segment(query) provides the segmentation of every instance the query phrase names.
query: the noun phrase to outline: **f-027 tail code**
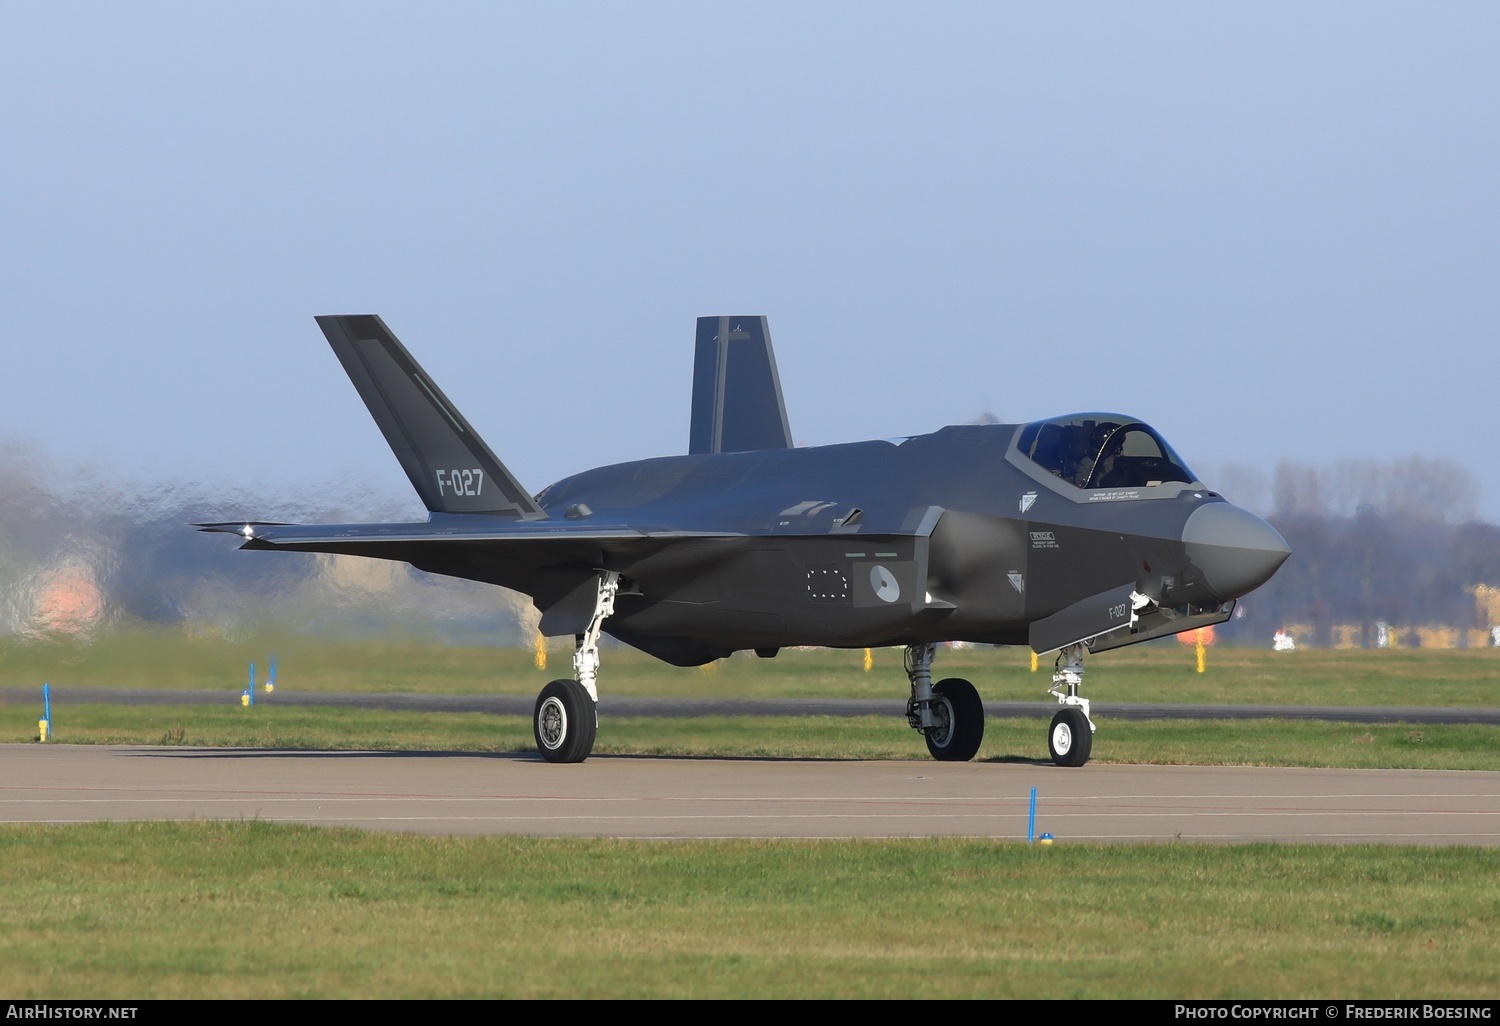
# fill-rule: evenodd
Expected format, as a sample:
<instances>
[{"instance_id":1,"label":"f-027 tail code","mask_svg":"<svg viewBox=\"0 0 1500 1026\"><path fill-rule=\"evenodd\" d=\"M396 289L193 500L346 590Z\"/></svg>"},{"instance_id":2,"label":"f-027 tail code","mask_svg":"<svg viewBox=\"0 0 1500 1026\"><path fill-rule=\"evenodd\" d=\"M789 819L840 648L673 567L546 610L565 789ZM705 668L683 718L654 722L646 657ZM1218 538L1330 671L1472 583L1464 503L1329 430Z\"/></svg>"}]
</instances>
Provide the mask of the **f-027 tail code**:
<instances>
[{"instance_id":1,"label":"f-027 tail code","mask_svg":"<svg viewBox=\"0 0 1500 1026\"><path fill-rule=\"evenodd\" d=\"M435 474L440 496L447 494L471 496L482 495L484 475L482 470L477 468L469 469L436 469Z\"/></svg>"}]
</instances>

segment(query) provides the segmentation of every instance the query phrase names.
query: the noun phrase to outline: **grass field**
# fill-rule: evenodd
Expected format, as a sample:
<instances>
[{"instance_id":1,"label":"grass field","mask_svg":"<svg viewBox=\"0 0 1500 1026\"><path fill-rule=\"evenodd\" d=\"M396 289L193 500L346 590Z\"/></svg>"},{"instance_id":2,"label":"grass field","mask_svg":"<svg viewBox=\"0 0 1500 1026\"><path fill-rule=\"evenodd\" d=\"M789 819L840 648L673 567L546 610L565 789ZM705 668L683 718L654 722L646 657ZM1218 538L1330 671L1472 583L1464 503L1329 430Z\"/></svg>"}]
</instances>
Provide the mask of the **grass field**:
<instances>
[{"instance_id":1,"label":"grass field","mask_svg":"<svg viewBox=\"0 0 1500 1026\"><path fill-rule=\"evenodd\" d=\"M205 822L0 827L0 992L15 998L343 997L1056 998L1493 998L1500 990L1500 858L1492 849L1180 845L1040 848L992 840L652 842L523 838L436 838L243 823ZM1208 673L1196 674L1192 650L1156 644L1092 659L1087 693L1101 704L1096 762L1500 769L1496 728L1273 721L1111 721L1108 701L1496 707L1500 652L1210 650ZM229 641L136 633L91 646L0 644L0 684L243 689L245 663L278 654L282 690L533 694L548 677L567 674L568 651L553 651L551 673L533 667L530 652L398 642ZM528 718L261 705L255 707L62 705L52 711L57 739L68 742L221 745L279 748L532 751ZM926 759L922 742L896 717L720 717L692 719L606 719L598 753ZM879 651L868 674L860 652L785 652L772 662L737 656L706 669L678 670L625 649L606 651L601 687L620 695L903 697L899 651ZM940 654L938 676L970 676L988 700L1043 699L1048 667L1032 675L1024 650L967 649ZM1044 760L1043 720L991 719L980 760ZM0 742L34 739L40 702L0 703Z\"/></svg>"},{"instance_id":2,"label":"grass field","mask_svg":"<svg viewBox=\"0 0 1500 1026\"><path fill-rule=\"evenodd\" d=\"M1091 661L1085 693L1096 701L1095 761L1201 764L1500 769L1495 728L1471 726L1364 725L1286 721L1122 721L1109 718L1110 702L1163 702L1500 707L1500 650L1273 651L1230 647L1210 650L1207 673L1197 673L1194 651L1172 642L1107 653ZM571 671L566 647L550 653L550 672L536 668L533 653L514 649L446 646L414 640L329 641L296 636L235 641L169 632L119 632L91 645L62 641L43 643L0 642L0 684L218 689L233 697L244 687L244 664L258 662L263 680L270 653L277 653L281 693L534 694L542 681ZM70 742L353 749L531 751L530 722L517 717L284 707L265 701L255 707L55 705L53 738ZM898 703L907 690L898 650L878 650L867 673L862 651L786 651L770 661L743 654L699 669L674 668L628 648L607 650L600 688L605 694L676 697L881 697ZM596 750L602 754L926 759L925 745L898 718L783 718L621 719L606 717ZM1032 673L1025 650L974 647L940 652L936 676L969 676L989 700L1044 700L1050 667ZM991 719L979 758L1010 761L1046 758L1042 721ZM39 702L0 704L0 740L18 742L36 737Z\"/></svg>"},{"instance_id":3,"label":"grass field","mask_svg":"<svg viewBox=\"0 0 1500 1026\"><path fill-rule=\"evenodd\" d=\"M554 644L547 670L536 669L528 649L447 646L419 640L362 639L341 641L302 636L242 639L190 636L178 631L120 631L92 643L0 641L0 686L70 686L242 690L249 661L256 662L263 680L271 653L279 658L279 686L304 691L451 694L501 693L534 695L550 677L571 676L569 645ZM1097 701L1476 707L1500 707L1500 649L1299 650L1280 654L1265 648L1211 648L1205 673L1198 674L1194 651L1171 640L1105 653L1089 660L1084 693ZM899 649L875 650L871 672L864 672L861 650L788 650L768 661L743 653L702 668L675 668L629 648L617 647L604 651L601 688L614 695L681 697L903 697L907 689ZM1044 659L1038 673L1030 673L1028 649L973 647L939 652L934 677L961 676L973 680L987 700L1044 700L1052 664Z\"/></svg>"},{"instance_id":4,"label":"grass field","mask_svg":"<svg viewBox=\"0 0 1500 1026\"><path fill-rule=\"evenodd\" d=\"M54 741L65 743L221 746L275 749L535 752L530 718L469 713L433 713L360 709L259 706L249 710L240 707L83 705L54 709ZM1236 721L1122 721L1102 716L1092 758L1098 763L1500 770L1500 729L1482 725L1357 724L1278 720ZM595 751L599 754L783 758L928 760L925 744L899 717L818 717L603 718ZM1020 762L1047 760L1044 719L989 719L979 761ZM0 744L35 740L38 732L34 707L0 706Z\"/></svg>"},{"instance_id":5,"label":"grass field","mask_svg":"<svg viewBox=\"0 0 1500 1026\"><path fill-rule=\"evenodd\" d=\"M180 823L0 828L0 991L13 998L364 997L973 998L1494 997L1500 986L1494 943L1500 932L1500 879L1492 852L1476 849L1269 846L1039 847L963 840L678 843L510 838L438 838L239 823Z\"/></svg>"}]
</instances>

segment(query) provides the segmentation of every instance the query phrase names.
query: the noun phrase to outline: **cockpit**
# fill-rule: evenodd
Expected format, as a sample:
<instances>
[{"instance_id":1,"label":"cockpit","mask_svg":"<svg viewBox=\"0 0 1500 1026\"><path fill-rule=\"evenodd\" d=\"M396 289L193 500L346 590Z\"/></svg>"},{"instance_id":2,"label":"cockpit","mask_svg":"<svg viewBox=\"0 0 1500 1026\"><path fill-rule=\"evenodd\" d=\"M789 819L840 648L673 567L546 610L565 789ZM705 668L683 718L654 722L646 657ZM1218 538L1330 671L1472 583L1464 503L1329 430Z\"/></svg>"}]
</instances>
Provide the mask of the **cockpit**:
<instances>
[{"instance_id":1,"label":"cockpit","mask_svg":"<svg viewBox=\"0 0 1500 1026\"><path fill-rule=\"evenodd\" d=\"M1181 459L1154 429L1143 423L1118 414L1086 413L1033 422L1024 426L1016 441L1021 455L1067 483L1081 489L1140 488L1171 482L1193 483L1196 478Z\"/></svg>"}]
</instances>

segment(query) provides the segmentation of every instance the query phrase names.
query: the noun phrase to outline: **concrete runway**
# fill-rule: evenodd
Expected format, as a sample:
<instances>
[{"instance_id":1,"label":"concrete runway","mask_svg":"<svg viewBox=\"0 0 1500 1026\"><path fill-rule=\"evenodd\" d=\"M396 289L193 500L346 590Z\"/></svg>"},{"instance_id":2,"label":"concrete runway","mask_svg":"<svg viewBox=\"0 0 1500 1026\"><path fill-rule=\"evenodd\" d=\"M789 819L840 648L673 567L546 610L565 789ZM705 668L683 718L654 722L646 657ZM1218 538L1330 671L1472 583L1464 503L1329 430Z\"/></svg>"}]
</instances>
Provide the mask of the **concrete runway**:
<instances>
[{"instance_id":1,"label":"concrete runway","mask_svg":"<svg viewBox=\"0 0 1500 1026\"><path fill-rule=\"evenodd\" d=\"M1025 840L1030 787L1038 788L1037 830L1067 842L1285 842L1500 846L1500 772L1290 769L1089 765L1078 770L1031 764L598 757L577 765L553 766L534 756L449 753L359 753L20 744L0 746L0 822L66 823L106 820L245 819L439 834L508 834L658 838L778 837L783 838L962 836Z\"/></svg>"}]
</instances>

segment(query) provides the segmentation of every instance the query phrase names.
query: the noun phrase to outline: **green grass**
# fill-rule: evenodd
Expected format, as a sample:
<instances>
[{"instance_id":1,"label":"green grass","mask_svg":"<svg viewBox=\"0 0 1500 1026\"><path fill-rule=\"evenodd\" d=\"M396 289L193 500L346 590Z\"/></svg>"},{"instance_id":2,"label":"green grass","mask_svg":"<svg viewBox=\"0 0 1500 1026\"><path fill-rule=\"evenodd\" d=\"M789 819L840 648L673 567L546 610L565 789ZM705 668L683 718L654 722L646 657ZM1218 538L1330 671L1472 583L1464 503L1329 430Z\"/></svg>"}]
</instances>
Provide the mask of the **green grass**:
<instances>
[{"instance_id":1,"label":"green grass","mask_svg":"<svg viewBox=\"0 0 1500 1026\"><path fill-rule=\"evenodd\" d=\"M1096 701L1095 761L1201 764L1500 769L1494 727L1330 724L1291 721L1131 722L1110 719L1110 702L1169 702L1496 707L1500 701L1500 650L1272 651L1231 647L1210 649L1207 673L1196 673L1194 651L1173 642L1107 653L1091 660L1085 693ZM191 636L179 631L119 631L88 645L66 640L36 642L0 641L0 683L216 689L235 696L244 686L244 665L254 659L264 675L269 652L279 655L281 691L446 694L494 693L534 695L542 681L571 671L565 645L551 651L547 672L534 667L532 652L514 649L446 646L413 639L332 640L293 636L239 640ZM532 751L530 724L524 719L477 715L279 707L271 700L255 707L109 706L54 704L53 737L66 742L354 749ZM877 650L869 673L861 651L787 650L771 661L743 654L702 668L675 668L627 648L608 649L599 687L606 695L685 697L862 697L899 701L907 689L898 649ZM725 755L813 758L927 758L924 744L898 718L797 718L607 719L596 750L602 754ZM1027 650L975 647L940 652L935 676L968 676L988 700L1045 700L1051 666L1031 672ZM990 721L980 759L1044 759L1043 723L1034 720ZM39 701L0 703L0 741L35 738Z\"/></svg>"},{"instance_id":2,"label":"green grass","mask_svg":"<svg viewBox=\"0 0 1500 1026\"><path fill-rule=\"evenodd\" d=\"M649 842L510 838L441 838L240 823L0 827L0 991L12 999L244 997L1093 998L1493 998L1500 985L1493 939L1500 934L1500 876L1491 850L1298 846L1056 846L962 840Z\"/></svg>"},{"instance_id":3,"label":"green grass","mask_svg":"<svg viewBox=\"0 0 1500 1026\"><path fill-rule=\"evenodd\" d=\"M54 709L53 740L62 743L172 745L307 750L362 750L535 752L531 723L526 717L331 708L279 707L263 703L250 710L239 707L83 705ZM1172 764L1500 770L1500 731L1485 725L1358 724L1279 720L1231 721L1114 721L1101 714L1093 752L1094 762ZM599 755L927 760L925 744L899 717L815 717L603 718L595 751ZM1044 719L989 719L978 759L1010 762L1047 760ZM36 710L0 705L0 744L36 740Z\"/></svg>"},{"instance_id":4,"label":"green grass","mask_svg":"<svg viewBox=\"0 0 1500 1026\"><path fill-rule=\"evenodd\" d=\"M962 840L649 842L520 838L440 838L241 823L203 822L0 827L0 992L14 998L456 997L877 998L997 997L1192 998L1493 998L1500 985L1493 949L1500 927L1500 864L1493 849L1275 846L1053 846ZM1500 769L1494 727L1263 721L1121 721L1108 718L1108 702L1497 706L1495 651L1314 652L1214 649L1201 676L1189 648L1154 644L1091 659L1087 693L1099 703L1095 762ZM414 642L191 638L171 633L117 633L93 645L0 643L0 684L242 689L245 663L278 653L282 690L534 694L543 680L569 672L566 650L552 651L550 673L532 667L530 652ZM74 705L53 703L57 741L309 749L534 751L527 717L296 707ZM608 718L601 725L597 753L925 760L925 745L898 717ZM619 648L606 652L601 688L617 695L901 698L906 687L898 650L875 652L875 672L863 673L861 652L784 652L773 662L740 657L685 671ZM940 653L937 676L969 676L988 700L1043 699L1049 666L1031 674L1025 650L970 649ZM990 720L980 760L1045 760L1043 719ZM35 739L39 700L0 704L0 743Z\"/></svg>"},{"instance_id":5,"label":"green grass","mask_svg":"<svg viewBox=\"0 0 1500 1026\"><path fill-rule=\"evenodd\" d=\"M466 694L535 694L550 677L571 676L570 647L559 641L550 652L548 670L536 669L530 650L448 646L418 639L341 640L302 636L230 639L166 631L117 631L88 644L60 639L40 643L0 638L0 686L63 686L241 690L249 661L255 661L264 680L270 653L279 656L279 686L307 692ZM1196 672L1194 650L1169 641L1105 653L1089 659L1085 692L1098 701L1500 707L1500 649L1442 650L1301 650L1280 654L1265 648L1211 648L1203 675ZM768 661L743 653L703 668L674 668L634 650L619 647L605 650L600 687L613 695L678 697L901 697L907 688L899 649L875 650L873 671L864 673L862 650L788 650ZM1044 698L1051 671L1050 659L1032 674L1027 649L973 647L939 652L934 676L962 676L973 680L988 700L1035 700Z\"/></svg>"}]
</instances>

